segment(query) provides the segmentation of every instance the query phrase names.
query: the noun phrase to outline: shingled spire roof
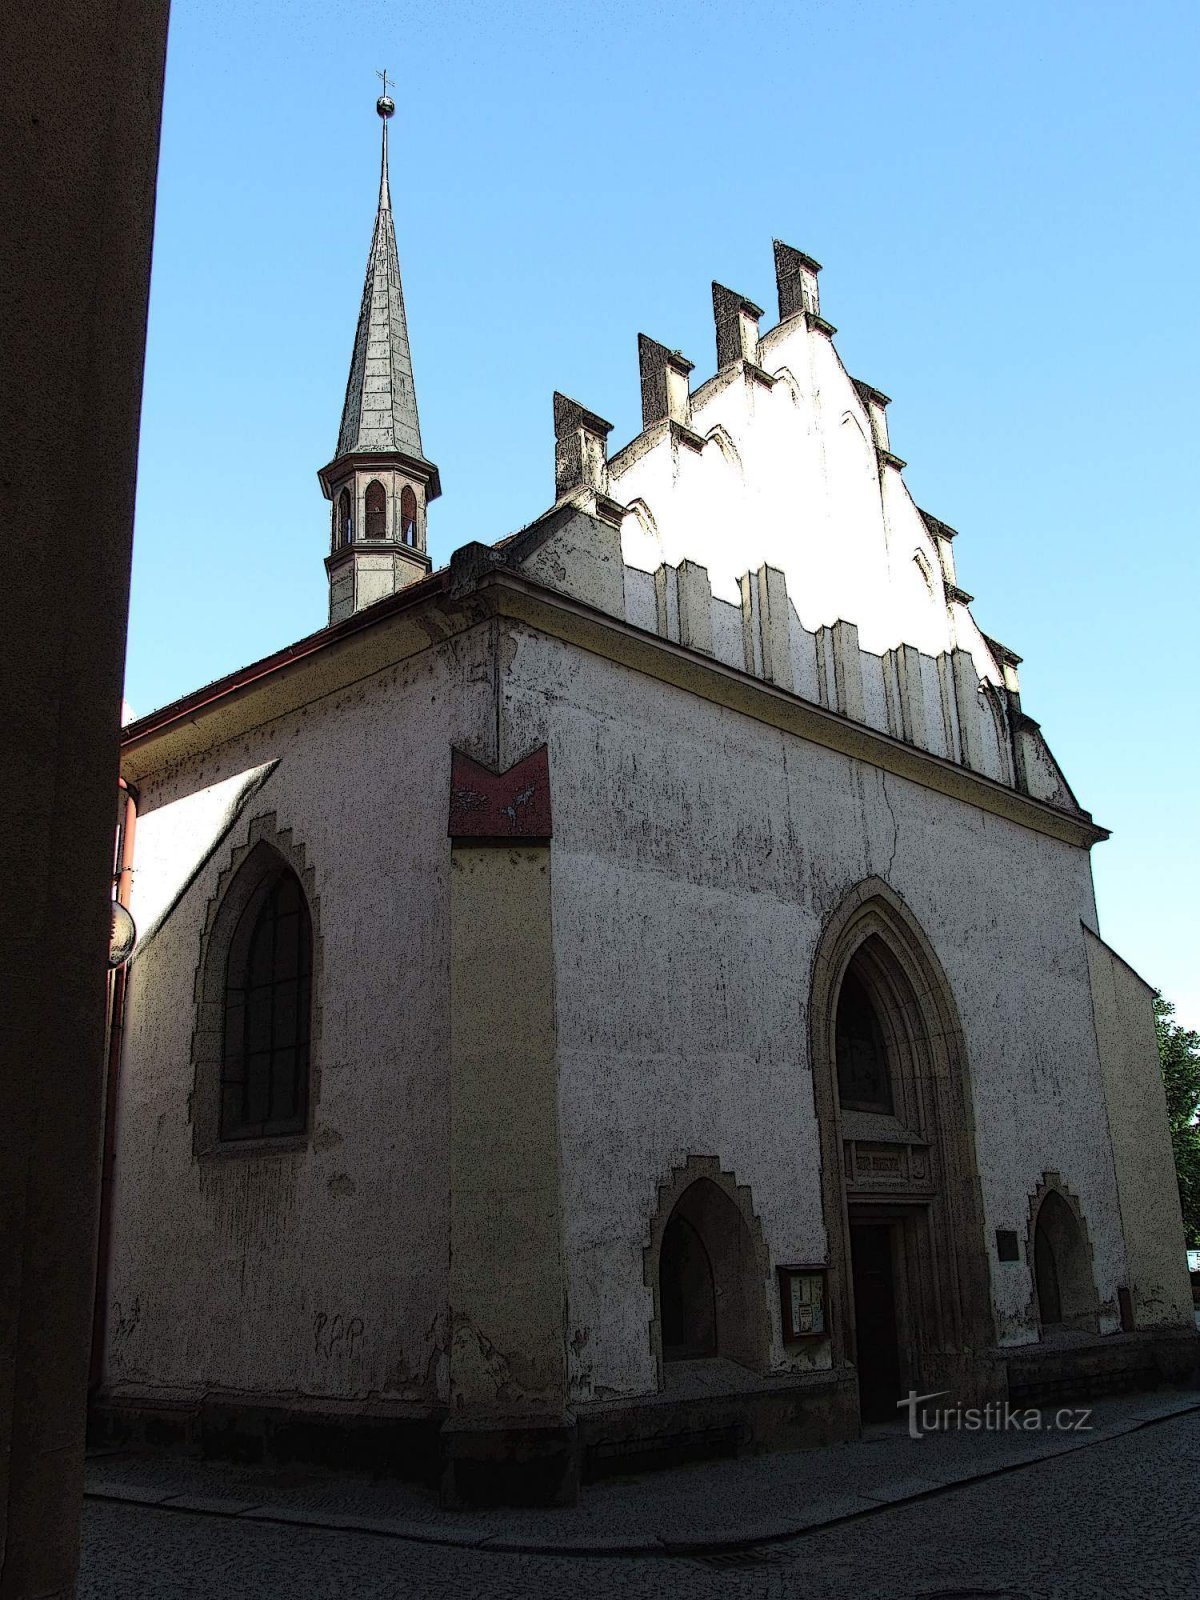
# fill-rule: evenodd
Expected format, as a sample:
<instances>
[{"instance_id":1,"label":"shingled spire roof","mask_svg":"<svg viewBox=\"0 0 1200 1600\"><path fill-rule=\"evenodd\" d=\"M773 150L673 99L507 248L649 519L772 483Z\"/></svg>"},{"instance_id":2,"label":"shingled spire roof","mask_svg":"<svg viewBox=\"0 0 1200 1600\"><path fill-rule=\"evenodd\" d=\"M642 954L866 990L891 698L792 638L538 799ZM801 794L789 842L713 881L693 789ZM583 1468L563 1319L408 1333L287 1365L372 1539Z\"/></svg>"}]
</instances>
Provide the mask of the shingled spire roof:
<instances>
[{"instance_id":1,"label":"shingled spire roof","mask_svg":"<svg viewBox=\"0 0 1200 1600\"><path fill-rule=\"evenodd\" d=\"M357 452L396 451L423 461L423 454L388 180L388 132L386 116L383 111L381 176L378 210L368 263L337 447L337 457Z\"/></svg>"}]
</instances>

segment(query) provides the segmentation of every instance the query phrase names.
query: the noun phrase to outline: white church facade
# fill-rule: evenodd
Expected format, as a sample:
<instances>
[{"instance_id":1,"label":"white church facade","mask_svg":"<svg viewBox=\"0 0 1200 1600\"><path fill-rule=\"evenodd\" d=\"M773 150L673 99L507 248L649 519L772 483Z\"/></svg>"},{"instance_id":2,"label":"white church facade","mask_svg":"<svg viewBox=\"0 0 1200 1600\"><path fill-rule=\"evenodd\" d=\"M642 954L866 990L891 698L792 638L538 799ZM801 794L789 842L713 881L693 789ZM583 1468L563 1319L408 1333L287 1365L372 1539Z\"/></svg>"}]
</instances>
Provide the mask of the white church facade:
<instances>
[{"instance_id":1,"label":"white church facade","mask_svg":"<svg viewBox=\"0 0 1200 1600\"><path fill-rule=\"evenodd\" d=\"M850 1438L909 1390L1030 1399L1190 1373L1196 1339L1148 988L1099 937L1089 850L1107 835L1080 806L1020 697L1017 655L979 630L955 571L955 530L914 504L888 437L887 396L845 372L819 301L817 262L776 243L777 323L740 295L714 284L716 371L701 384L676 350L639 338L643 430L610 456L608 423L562 395L554 396L555 504L515 536L462 548L437 572L424 552L439 473L423 452L388 190L385 116L382 189L337 452L319 477L331 509L329 627L126 728L122 771L137 804L132 911L141 933L124 992L105 1253L97 1426L204 1445L371 1460L438 1480L448 1501L571 1498L581 1477L680 1456Z\"/></svg>"}]
</instances>

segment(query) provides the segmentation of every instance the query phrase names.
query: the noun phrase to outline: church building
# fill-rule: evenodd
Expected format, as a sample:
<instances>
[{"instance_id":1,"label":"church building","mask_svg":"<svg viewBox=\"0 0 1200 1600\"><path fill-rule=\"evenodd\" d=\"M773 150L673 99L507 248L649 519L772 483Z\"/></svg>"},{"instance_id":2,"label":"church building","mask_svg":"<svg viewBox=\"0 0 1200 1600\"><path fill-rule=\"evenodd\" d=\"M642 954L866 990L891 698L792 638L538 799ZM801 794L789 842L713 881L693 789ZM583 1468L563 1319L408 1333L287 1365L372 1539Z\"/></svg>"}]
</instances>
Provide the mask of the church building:
<instances>
[{"instance_id":1,"label":"church building","mask_svg":"<svg viewBox=\"0 0 1200 1600\"><path fill-rule=\"evenodd\" d=\"M126 843L138 940L114 1019L94 1421L101 1433L260 1454L366 1462L437 1483L446 1502L569 1501L589 1478L684 1458L848 1439L910 1392L950 1391L946 1404L1042 1399L1186 1377L1197 1343L1148 988L1099 935L1089 853L1107 834L1080 805L1020 695L1017 653L980 630L956 571L956 530L912 500L889 435L887 395L842 366L811 256L775 242L776 320L739 291L713 283L715 366L639 334L642 431L613 451L608 422L563 394L553 396L553 504L516 534L462 547L431 571L427 527L442 486L421 431L388 185L386 96L379 202L335 453L317 475L329 507L328 626L126 727L121 768L137 823Z\"/></svg>"}]
</instances>

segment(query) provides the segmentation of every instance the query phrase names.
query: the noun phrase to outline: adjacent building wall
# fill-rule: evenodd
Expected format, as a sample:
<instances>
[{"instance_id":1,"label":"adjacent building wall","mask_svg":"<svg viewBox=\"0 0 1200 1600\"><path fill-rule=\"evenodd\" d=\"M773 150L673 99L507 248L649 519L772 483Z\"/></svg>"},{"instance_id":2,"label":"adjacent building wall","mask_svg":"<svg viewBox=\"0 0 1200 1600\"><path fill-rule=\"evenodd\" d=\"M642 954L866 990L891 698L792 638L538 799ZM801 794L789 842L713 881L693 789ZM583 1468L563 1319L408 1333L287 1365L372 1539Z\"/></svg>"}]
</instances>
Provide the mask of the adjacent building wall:
<instances>
[{"instance_id":1,"label":"adjacent building wall","mask_svg":"<svg viewBox=\"0 0 1200 1600\"><path fill-rule=\"evenodd\" d=\"M1082 930L1090 976L1095 1027L1116 1172L1135 1323L1136 1327L1193 1326L1193 1304L1186 1265L1185 1242L1153 1015L1153 990L1087 926Z\"/></svg>"},{"instance_id":2,"label":"adjacent building wall","mask_svg":"<svg viewBox=\"0 0 1200 1600\"><path fill-rule=\"evenodd\" d=\"M0 1593L8 1600L75 1593L103 1124L104 1026L122 675L168 7L165 0L52 0L49 4L5 6L0 20L2 185L0 189L0 479L4 486L5 889L8 909L0 939Z\"/></svg>"}]
</instances>

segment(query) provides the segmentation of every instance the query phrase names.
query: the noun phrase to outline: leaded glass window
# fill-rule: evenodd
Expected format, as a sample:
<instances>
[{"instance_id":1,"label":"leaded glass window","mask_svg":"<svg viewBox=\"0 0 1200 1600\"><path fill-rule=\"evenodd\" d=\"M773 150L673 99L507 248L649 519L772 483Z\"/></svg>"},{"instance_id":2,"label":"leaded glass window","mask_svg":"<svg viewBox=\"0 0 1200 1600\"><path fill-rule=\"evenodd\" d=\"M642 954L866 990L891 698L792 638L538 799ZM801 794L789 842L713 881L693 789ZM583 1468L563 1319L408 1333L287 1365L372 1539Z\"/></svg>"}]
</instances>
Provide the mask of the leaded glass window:
<instances>
[{"instance_id":1,"label":"leaded glass window","mask_svg":"<svg viewBox=\"0 0 1200 1600\"><path fill-rule=\"evenodd\" d=\"M312 941L311 919L302 889L293 872L285 869L266 880L244 910L232 940L226 984L219 1137L225 1141L303 1133L307 1119L311 1003Z\"/></svg>"},{"instance_id":2,"label":"leaded glass window","mask_svg":"<svg viewBox=\"0 0 1200 1600\"><path fill-rule=\"evenodd\" d=\"M875 1008L864 986L851 969L845 976L838 1002L836 1022L836 1056L839 1097L843 1108L892 1114L894 1108L886 1044Z\"/></svg>"}]
</instances>

